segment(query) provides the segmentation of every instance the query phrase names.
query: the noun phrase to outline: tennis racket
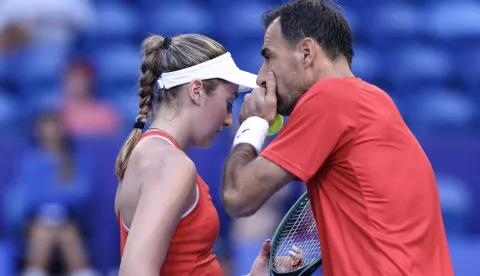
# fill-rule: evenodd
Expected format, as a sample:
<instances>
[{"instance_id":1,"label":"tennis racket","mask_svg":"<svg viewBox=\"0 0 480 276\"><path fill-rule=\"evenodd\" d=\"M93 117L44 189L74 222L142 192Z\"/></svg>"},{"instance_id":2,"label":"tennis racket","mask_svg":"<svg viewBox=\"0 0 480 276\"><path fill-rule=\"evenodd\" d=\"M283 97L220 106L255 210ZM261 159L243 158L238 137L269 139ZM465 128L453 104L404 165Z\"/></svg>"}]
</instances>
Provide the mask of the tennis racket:
<instances>
[{"instance_id":1,"label":"tennis racket","mask_svg":"<svg viewBox=\"0 0 480 276\"><path fill-rule=\"evenodd\" d=\"M318 232L317 227L310 203L308 194L304 193L291 208L285 216L278 227L272 240L272 247L270 251L270 259L269 263L270 269L271 276L310 276L322 265L322 257Z\"/></svg>"}]
</instances>

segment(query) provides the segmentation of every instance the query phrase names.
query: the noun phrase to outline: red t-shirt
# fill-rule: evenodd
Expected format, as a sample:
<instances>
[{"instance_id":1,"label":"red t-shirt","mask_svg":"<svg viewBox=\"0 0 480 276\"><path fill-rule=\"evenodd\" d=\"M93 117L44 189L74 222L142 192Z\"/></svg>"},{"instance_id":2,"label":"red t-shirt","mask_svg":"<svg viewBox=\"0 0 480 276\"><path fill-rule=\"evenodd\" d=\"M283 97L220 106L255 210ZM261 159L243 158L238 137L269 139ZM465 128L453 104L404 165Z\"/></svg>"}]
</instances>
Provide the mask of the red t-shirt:
<instances>
[{"instance_id":1,"label":"red t-shirt","mask_svg":"<svg viewBox=\"0 0 480 276\"><path fill-rule=\"evenodd\" d=\"M434 174L430 163L422 148L406 125L391 98L382 90L358 78L322 79L302 96L277 138L260 154L290 172L306 183L319 231L323 257L323 268L325 276L378 275L408 275L451 276L453 272L441 213L439 197Z\"/></svg>"}]
</instances>

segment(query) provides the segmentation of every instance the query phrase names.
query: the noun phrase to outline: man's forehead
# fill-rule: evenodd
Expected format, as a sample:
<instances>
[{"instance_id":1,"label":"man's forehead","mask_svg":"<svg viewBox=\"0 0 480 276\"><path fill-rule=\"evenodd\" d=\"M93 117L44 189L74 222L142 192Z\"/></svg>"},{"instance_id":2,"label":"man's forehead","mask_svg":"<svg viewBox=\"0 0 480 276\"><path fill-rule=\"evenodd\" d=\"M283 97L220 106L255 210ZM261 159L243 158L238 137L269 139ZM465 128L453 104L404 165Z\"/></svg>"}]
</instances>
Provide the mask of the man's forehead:
<instances>
[{"instance_id":1,"label":"man's forehead","mask_svg":"<svg viewBox=\"0 0 480 276\"><path fill-rule=\"evenodd\" d=\"M265 32L264 41L264 47L270 46L270 45L278 43L282 37L280 25L279 18L276 18L267 28Z\"/></svg>"}]
</instances>

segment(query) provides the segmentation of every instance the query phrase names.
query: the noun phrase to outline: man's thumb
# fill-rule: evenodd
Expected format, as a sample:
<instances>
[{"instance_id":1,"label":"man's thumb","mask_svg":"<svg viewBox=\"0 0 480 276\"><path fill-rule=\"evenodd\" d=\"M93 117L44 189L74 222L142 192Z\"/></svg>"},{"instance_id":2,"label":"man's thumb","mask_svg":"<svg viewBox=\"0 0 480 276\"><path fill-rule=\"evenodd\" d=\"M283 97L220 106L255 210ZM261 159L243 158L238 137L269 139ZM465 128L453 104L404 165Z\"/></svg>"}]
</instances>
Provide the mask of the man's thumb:
<instances>
[{"instance_id":1,"label":"man's thumb","mask_svg":"<svg viewBox=\"0 0 480 276\"><path fill-rule=\"evenodd\" d=\"M262 248L259 254L260 257L266 258L268 259L270 255L270 251L272 244L271 246L271 241L268 239L263 243Z\"/></svg>"}]
</instances>

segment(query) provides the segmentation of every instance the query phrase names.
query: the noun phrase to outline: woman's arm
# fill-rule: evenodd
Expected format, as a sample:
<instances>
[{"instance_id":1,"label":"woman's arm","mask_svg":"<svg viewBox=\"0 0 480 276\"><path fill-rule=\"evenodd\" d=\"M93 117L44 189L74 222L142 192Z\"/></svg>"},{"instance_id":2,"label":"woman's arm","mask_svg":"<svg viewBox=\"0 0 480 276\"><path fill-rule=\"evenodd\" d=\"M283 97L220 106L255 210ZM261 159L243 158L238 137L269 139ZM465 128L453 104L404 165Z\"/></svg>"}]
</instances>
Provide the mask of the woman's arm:
<instances>
[{"instance_id":1,"label":"woman's arm","mask_svg":"<svg viewBox=\"0 0 480 276\"><path fill-rule=\"evenodd\" d=\"M139 200L131 226L126 245L124 250L119 272L120 276L140 275L145 276L158 276L165 258L170 241L176 227L184 211L191 207L188 198L196 184L196 170L194 164L184 153L172 148L159 155L152 152L147 155L151 156L150 160L142 160L138 170L139 175L143 175L143 181ZM169 156L165 159L158 156Z\"/></svg>"}]
</instances>

